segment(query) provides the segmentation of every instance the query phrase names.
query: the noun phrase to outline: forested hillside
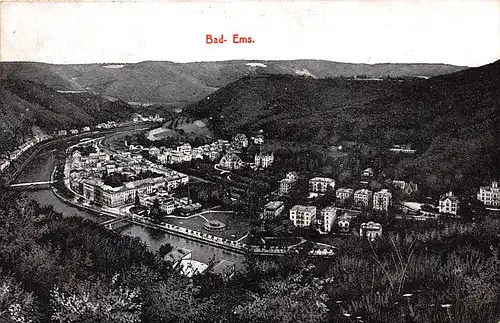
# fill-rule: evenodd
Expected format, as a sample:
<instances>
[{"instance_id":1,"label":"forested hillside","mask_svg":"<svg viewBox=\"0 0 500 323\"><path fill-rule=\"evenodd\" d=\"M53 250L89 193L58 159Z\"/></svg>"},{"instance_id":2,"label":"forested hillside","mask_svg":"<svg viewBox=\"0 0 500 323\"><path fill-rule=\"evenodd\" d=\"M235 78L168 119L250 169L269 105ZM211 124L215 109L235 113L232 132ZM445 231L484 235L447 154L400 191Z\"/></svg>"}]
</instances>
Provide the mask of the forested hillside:
<instances>
[{"instance_id":1,"label":"forested hillside","mask_svg":"<svg viewBox=\"0 0 500 323\"><path fill-rule=\"evenodd\" d=\"M26 136L31 134L32 127L36 126L50 133L58 129L81 128L85 126L92 125L110 120L128 119L137 109L122 101L105 98L97 94L87 93L60 93L46 86L29 81L14 79L5 79L0 82L0 151L10 149L18 144Z\"/></svg>"},{"instance_id":2,"label":"forested hillside","mask_svg":"<svg viewBox=\"0 0 500 323\"><path fill-rule=\"evenodd\" d=\"M382 153L395 144L409 143L418 150L418 154L397 162L390 172L400 178L416 181L435 193L445 190L467 190L492 178L500 176L500 95L500 61L488 65L426 80L404 79L391 79L379 81L336 79L315 79L278 75L249 76L232 83L185 109L185 113L201 118L210 118L213 130L220 135L228 137L240 131L252 131L263 130L266 138L303 143L324 145L323 151L317 152L325 154L329 146L345 140L368 144Z\"/></svg>"},{"instance_id":3,"label":"forested hillside","mask_svg":"<svg viewBox=\"0 0 500 323\"><path fill-rule=\"evenodd\" d=\"M0 62L0 79L17 79L29 81L44 85L56 90L83 90L94 91L102 95L115 97L125 101L183 105L201 99L217 89L248 75L269 74L302 75L317 78L362 76L372 78L412 76L417 77L429 77L458 71L467 67L441 64L354 64L315 60L271 61L251 61L236 60L232 61L177 63L165 61L151 61L123 64L81 64L59 65L29 62Z\"/></svg>"}]
</instances>

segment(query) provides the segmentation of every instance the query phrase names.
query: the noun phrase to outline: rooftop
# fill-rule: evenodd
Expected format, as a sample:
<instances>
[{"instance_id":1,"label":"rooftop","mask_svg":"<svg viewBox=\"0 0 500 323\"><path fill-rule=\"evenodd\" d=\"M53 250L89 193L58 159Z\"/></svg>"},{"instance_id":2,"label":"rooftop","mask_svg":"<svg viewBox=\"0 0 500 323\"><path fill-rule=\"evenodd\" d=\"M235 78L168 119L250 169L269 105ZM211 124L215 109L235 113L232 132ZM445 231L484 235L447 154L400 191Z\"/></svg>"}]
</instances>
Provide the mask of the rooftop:
<instances>
[{"instance_id":1,"label":"rooftop","mask_svg":"<svg viewBox=\"0 0 500 323\"><path fill-rule=\"evenodd\" d=\"M174 265L178 262L183 258L188 255L192 252L191 250L179 247L177 247L175 248L167 254L165 255L164 260L172 262Z\"/></svg>"},{"instance_id":2,"label":"rooftop","mask_svg":"<svg viewBox=\"0 0 500 323\"><path fill-rule=\"evenodd\" d=\"M381 224L371 221L367 223L362 223L361 226L362 229L377 230L378 230L382 228Z\"/></svg>"},{"instance_id":3,"label":"rooftop","mask_svg":"<svg viewBox=\"0 0 500 323\"><path fill-rule=\"evenodd\" d=\"M311 181L328 182L330 183L335 181L333 180L335 179L324 177L313 177L315 178L311 178L310 181Z\"/></svg>"},{"instance_id":4,"label":"rooftop","mask_svg":"<svg viewBox=\"0 0 500 323\"><path fill-rule=\"evenodd\" d=\"M233 270L235 263L227 260L222 259L224 260L219 261L213 268L213 272L216 274L223 274L227 272L229 270Z\"/></svg>"},{"instance_id":5,"label":"rooftop","mask_svg":"<svg viewBox=\"0 0 500 323\"><path fill-rule=\"evenodd\" d=\"M271 201L265 205L265 209L274 210L278 209L279 208L285 204L281 201Z\"/></svg>"},{"instance_id":6,"label":"rooftop","mask_svg":"<svg viewBox=\"0 0 500 323\"><path fill-rule=\"evenodd\" d=\"M349 193L353 191L353 189L351 188L339 188L338 187L337 192L344 192Z\"/></svg>"},{"instance_id":7,"label":"rooftop","mask_svg":"<svg viewBox=\"0 0 500 323\"><path fill-rule=\"evenodd\" d=\"M299 212L311 212L316 210L316 207L314 206L310 206L296 205L291 208L291 212L293 210Z\"/></svg>"}]
</instances>

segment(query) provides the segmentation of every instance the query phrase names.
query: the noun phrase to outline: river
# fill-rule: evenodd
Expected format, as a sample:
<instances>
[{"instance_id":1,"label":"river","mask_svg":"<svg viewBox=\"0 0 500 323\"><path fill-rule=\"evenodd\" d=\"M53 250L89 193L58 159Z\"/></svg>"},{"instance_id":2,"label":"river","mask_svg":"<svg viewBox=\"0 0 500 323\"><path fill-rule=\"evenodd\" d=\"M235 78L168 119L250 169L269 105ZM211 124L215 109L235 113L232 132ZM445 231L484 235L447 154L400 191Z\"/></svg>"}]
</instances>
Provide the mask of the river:
<instances>
[{"instance_id":1,"label":"river","mask_svg":"<svg viewBox=\"0 0 500 323\"><path fill-rule=\"evenodd\" d=\"M140 238L149 248L153 252L157 251L162 244L168 243L176 248L176 246L192 250L192 259L207 263L212 260L217 261L225 259L236 263L236 268L241 271L244 267L244 256L218 248L189 240L184 238L172 235L160 230L146 228L135 224L131 224L119 230L120 233L130 236ZM49 151L41 154L28 165L24 169L19 175L16 182L28 182L49 181L51 174L56 163L55 155L55 151ZM57 198L50 189L45 190L29 191L26 194L42 205L52 205L55 211L62 213L65 216L79 216L88 219L100 222L104 220L94 214L71 206L64 203Z\"/></svg>"}]
</instances>

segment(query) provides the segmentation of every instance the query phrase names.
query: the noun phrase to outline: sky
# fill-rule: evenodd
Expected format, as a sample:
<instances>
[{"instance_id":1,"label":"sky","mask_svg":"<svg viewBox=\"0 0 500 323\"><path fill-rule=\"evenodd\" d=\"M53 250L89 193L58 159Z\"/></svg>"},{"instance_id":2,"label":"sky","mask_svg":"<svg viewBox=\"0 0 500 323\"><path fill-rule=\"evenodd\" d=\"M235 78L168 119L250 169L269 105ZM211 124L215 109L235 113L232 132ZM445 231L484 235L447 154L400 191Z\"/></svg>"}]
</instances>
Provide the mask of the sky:
<instances>
[{"instance_id":1,"label":"sky","mask_svg":"<svg viewBox=\"0 0 500 323\"><path fill-rule=\"evenodd\" d=\"M234 59L265 60L316 59L357 63L445 63L457 65L478 66L500 59L500 0L370 0L331 1L250 1L186 2L47 2L43 3L25 2L3 2L0 9L0 61L35 61L51 63L127 63L151 60L183 62L229 60ZM206 44L207 33L218 38L223 34L227 42L222 44ZM253 43L233 44L232 34L253 38Z\"/></svg>"}]
</instances>

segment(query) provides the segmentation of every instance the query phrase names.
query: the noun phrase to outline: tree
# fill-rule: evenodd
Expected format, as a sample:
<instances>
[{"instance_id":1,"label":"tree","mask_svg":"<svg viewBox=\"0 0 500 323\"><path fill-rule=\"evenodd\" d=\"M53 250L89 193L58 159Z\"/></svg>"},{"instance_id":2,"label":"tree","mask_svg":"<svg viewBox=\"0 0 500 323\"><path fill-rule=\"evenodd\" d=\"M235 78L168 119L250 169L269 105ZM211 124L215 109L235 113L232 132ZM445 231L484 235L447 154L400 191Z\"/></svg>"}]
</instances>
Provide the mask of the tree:
<instances>
[{"instance_id":1,"label":"tree","mask_svg":"<svg viewBox=\"0 0 500 323\"><path fill-rule=\"evenodd\" d=\"M155 199L151 208L150 211L149 217L153 220L157 222L162 222L163 218L162 213L160 207L160 203L158 199Z\"/></svg>"},{"instance_id":2,"label":"tree","mask_svg":"<svg viewBox=\"0 0 500 323\"><path fill-rule=\"evenodd\" d=\"M240 321L262 323L269 322L300 323L314 323L323 321L329 312L327 307L328 297L324 291L322 286L328 281L315 278L309 273L315 268L311 265L307 265L298 273L289 275L285 277L272 279L263 281L260 285L261 292L252 292L248 301L236 308L235 312L238 316Z\"/></svg>"},{"instance_id":3,"label":"tree","mask_svg":"<svg viewBox=\"0 0 500 323\"><path fill-rule=\"evenodd\" d=\"M78 281L74 284L53 288L51 292L51 303L53 313L51 319L55 322L109 322L118 323L141 322L142 310L142 302L139 288L129 288L118 283L118 277L116 274L109 282L104 279Z\"/></svg>"},{"instance_id":4,"label":"tree","mask_svg":"<svg viewBox=\"0 0 500 323\"><path fill-rule=\"evenodd\" d=\"M166 255L173 250L173 246L168 243L166 243L161 245L158 251L159 256L162 258L166 257L164 256Z\"/></svg>"},{"instance_id":5,"label":"tree","mask_svg":"<svg viewBox=\"0 0 500 323\"><path fill-rule=\"evenodd\" d=\"M5 277L0 272L0 322L39 322L40 318L33 294L27 292L23 289L20 286L12 277Z\"/></svg>"},{"instance_id":6,"label":"tree","mask_svg":"<svg viewBox=\"0 0 500 323\"><path fill-rule=\"evenodd\" d=\"M136 208L137 208L141 206L139 195L136 191L135 198L135 202L134 204Z\"/></svg>"}]
</instances>

